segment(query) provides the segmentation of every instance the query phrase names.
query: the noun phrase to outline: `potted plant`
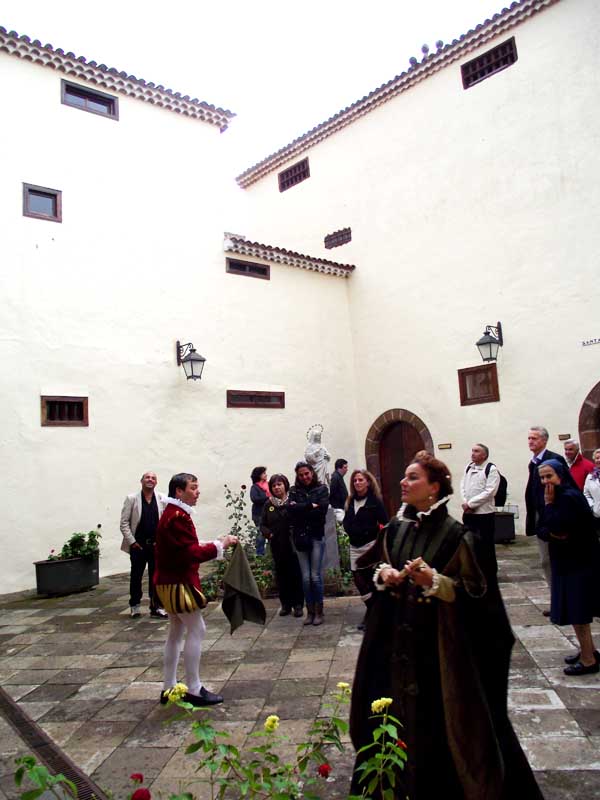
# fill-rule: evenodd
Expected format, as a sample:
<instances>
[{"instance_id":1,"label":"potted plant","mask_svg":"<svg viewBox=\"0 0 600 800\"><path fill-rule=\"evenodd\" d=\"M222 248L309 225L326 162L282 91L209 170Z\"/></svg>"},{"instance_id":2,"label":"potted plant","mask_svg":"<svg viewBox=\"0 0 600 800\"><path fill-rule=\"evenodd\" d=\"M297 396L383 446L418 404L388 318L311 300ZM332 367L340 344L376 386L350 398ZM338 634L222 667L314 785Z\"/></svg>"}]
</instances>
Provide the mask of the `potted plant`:
<instances>
[{"instance_id":1,"label":"potted plant","mask_svg":"<svg viewBox=\"0 0 600 800\"><path fill-rule=\"evenodd\" d=\"M87 533L73 533L64 545L58 555L53 548L46 560L34 562L36 570L36 586L38 595L62 595L85 590L91 588L99 583L99 541L101 536L99 523L96 530L91 530Z\"/></svg>"}]
</instances>

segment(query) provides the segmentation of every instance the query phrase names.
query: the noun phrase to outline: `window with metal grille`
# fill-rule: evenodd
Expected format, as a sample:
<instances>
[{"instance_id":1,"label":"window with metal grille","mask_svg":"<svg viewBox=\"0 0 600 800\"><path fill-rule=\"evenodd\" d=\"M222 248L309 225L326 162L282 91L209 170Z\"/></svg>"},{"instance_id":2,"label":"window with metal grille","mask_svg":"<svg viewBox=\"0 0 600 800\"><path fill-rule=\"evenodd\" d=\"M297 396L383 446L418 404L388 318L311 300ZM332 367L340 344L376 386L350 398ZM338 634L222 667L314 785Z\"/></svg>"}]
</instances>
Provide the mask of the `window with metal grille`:
<instances>
[{"instance_id":1,"label":"window with metal grille","mask_svg":"<svg viewBox=\"0 0 600 800\"><path fill-rule=\"evenodd\" d=\"M62 222L62 195L61 191L39 186L23 183L23 215L34 218L47 220L51 221Z\"/></svg>"},{"instance_id":2,"label":"window with metal grille","mask_svg":"<svg viewBox=\"0 0 600 800\"><path fill-rule=\"evenodd\" d=\"M480 82L494 74L514 64L518 58L514 36L512 38L470 61L461 66L463 88L466 89Z\"/></svg>"},{"instance_id":3,"label":"window with metal grille","mask_svg":"<svg viewBox=\"0 0 600 800\"><path fill-rule=\"evenodd\" d=\"M279 188L280 192L286 191L288 189L310 177L309 162L308 158L306 158L278 174Z\"/></svg>"},{"instance_id":4,"label":"window with metal grille","mask_svg":"<svg viewBox=\"0 0 600 800\"><path fill-rule=\"evenodd\" d=\"M227 390L227 408L274 408L281 409L285 408L285 393L278 391L269 392L265 391Z\"/></svg>"},{"instance_id":5,"label":"window with metal grille","mask_svg":"<svg viewBox=\"0 0 600 800\"><path fill-rule=\"evenodd\" d=\"M71 83L63 79L61 82L61 103L92 113L118 120L118 98L78 84Z\"/></svg>"},{"instance_id":6,"label":"window with metal grille","mask_svg":"<svg viewBox=\"0 0 600 800\"><path fill-rule=\"evenodd\" d=\"M41 422L42 426L88 426L88 397L54 396L41 396Z\"/></svg>"},{"instance_id":7,"label":"window with metal grille","mask_svg":"<svg viewBox=\"0 0 600 800\"><path fill-rule=\"evenodd\" d=\"M324 241L324 245L326 249L331 249L346 244L352 240L351 228L348 227L332 233L325 236Z\"/></svg>"},{"instance_id":8,"label":"window with metal grille","mask_svg":"<svg viewBox=\"0 0 600 800\"><path fill-rule=\"evenodd\" d=\"M226 272L233 274L242 275L249 277L265 279L266 280L270 280L270 265L259 264L227 258L226 261Z\"/></svg>"},{"instance_id":9,"label":"window with metal grille","mask_svg":"<svg viewBox=\"0 0 600 800\"><path fill-rule=\"evenodd\" d=\"M495 362L475 367L462 369L458 370L459 391L460 395L460 402L462 406L500 401L497 370Z\"/></svg>"}]
</instances>

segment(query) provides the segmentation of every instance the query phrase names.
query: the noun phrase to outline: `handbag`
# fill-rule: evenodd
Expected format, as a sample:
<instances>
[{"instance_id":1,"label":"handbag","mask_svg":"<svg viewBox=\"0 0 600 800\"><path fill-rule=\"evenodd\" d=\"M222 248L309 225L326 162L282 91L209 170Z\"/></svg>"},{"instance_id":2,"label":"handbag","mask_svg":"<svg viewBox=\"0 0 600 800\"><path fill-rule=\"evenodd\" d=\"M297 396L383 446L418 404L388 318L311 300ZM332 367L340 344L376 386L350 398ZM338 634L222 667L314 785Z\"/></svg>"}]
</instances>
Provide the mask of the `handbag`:
<instances>
[{"instance_id":1,"label":"handbag","mask_svg":"<svg viewBox=\"0 0 600 800\"><path fill-rule=\"evenodd\" d=\"M309 552L312 548L312 538L306 528L293 528L293 542L296 550L302 552Z\"/></svg>"}]
</instances>

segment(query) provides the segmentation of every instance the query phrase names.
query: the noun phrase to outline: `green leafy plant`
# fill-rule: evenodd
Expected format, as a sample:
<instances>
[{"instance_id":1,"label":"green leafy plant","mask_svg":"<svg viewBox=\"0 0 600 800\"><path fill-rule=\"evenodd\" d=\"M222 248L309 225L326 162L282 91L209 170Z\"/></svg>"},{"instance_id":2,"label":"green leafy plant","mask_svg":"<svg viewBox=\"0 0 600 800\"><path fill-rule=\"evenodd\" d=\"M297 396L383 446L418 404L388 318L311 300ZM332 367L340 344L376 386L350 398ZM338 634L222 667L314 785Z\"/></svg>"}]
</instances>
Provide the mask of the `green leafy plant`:
<instances>
[{"instance_id":1,"label":"green leafy plant","mask_svg":"<svg viewBox=\"0 0 600 800\"><path fill-rule=\"evenodd\" d=\"M78 557L93 557L99 555L100 552L101 524L98 524L96 530L91 530L87 533L73 533L63 546L60 552L56 554L55 550L51 550L47 558L48 561L60 560Z\"/></svg>"},{"instance_id":2,"label":"green leafy plant","mask_svg":"<svg viewBox=\"0 0 600 800\"><path fill-rule=\"evenodd\" d=\"M256 547L257 528L248 515L246 505L246 485L241 485L239 492L233 492L227 484L224 484L225 494L226 506L230 511L228 518L231 522L231 526L229 532L232 535L237 536L248 555L254 554Z\"/></svg>"},{"instance_id":3,"label":"green leafy plant","mask_svg":"<svg viewBox=\"0 0 600 800\"><path fill-rule=\"evenodd\" d=\"M39 764L33 756L25 756L15 759L17 767L14 776L15 784L20 789L26 777L34 788L21 792L21 800L34 800L46 793L52 794L59 800L64 800L65 795L77 798L77 790L75 784L68 779L61 773L53 776L44 765Z\"/></svg>"}]
</instances>

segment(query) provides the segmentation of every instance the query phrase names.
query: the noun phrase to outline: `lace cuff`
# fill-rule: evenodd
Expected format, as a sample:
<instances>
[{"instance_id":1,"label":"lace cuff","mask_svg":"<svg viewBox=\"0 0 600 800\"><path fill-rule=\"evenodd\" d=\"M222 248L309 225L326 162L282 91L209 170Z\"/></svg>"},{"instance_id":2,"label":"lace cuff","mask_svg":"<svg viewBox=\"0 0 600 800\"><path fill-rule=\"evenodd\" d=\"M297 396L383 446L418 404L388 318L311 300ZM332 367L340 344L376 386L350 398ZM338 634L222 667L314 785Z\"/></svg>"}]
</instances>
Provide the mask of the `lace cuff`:
<instances>
[{"instance_id":1,"label":"lace cuff","mask_svg":"<svg viewBox=\"0 0 600 800\"><path fill-rule=\"evenodd\" d=\"M223 560L224 556L224 550L222 542L219 540L215 540L211 543L214 544L217 550L217 553L216 560Z\"/></svg>"},{"instance_id":2,"label":"lace cuff","mask_svg":"<svg viewBox=\"0 0 600 800\"><path fill-rule=\"evenodd\" d=\"M373 577L373 581L375 588L379 591L383 591L387 588L385 584L379 580L379 575L383 569L392 569L392 567L389 563L381 562L375 570Z\"/></svg>"},{"instance_id":3,"label":"lace cuff","mask_svg":"<svg viewBox=\"0 0 600 800\"><path fill-rule=\"evenodd\" d=\"M428 597L432 596L447 602L453 602L455 599L455 588L454 581L450 578L448 576L440 575L434 567L432 570L433 574L432 585L431 587L423 591L423 596Z\"/></svg>"}]
</instances>

